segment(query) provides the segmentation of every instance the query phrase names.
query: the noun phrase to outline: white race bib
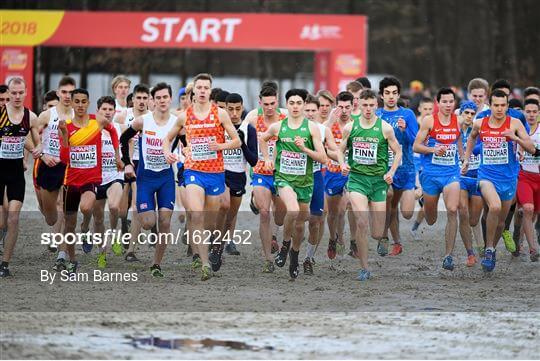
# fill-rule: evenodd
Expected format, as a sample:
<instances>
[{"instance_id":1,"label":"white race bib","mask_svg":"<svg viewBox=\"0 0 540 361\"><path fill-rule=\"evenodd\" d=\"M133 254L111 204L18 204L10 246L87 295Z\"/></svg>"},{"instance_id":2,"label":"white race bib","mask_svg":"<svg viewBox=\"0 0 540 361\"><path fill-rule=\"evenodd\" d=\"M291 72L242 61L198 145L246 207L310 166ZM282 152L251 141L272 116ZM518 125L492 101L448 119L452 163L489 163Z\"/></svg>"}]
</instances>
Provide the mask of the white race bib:
<instances>
[{"instance_id":1,"label":"white race bib","mask_svg":"<svg viewBox=\"0 0 540 361\"><path fill-rule=\"evenodd\" d=\"M377 164L377 156L378 144L372 142L358 141L352 141L352 145L353 155L352 157L354 162L364 165L370 165Z\"/></svg>"},{"instance_id":2,"label":"white race bib","mask_svg":"<svg viewBox=\"0 0 540 361\"><path fill-rule=\"evenodd\" d=\"M2 138L0 150L0 158L5 159L19 159L24 157L24 149L25 137L17 136L3 136Z\"/></svg>"},{"instance_id":3,"label":"white race bib","mask_svg":"<svg viewBox=\"0 0 540 361\"><path fill-rule=\"evenodd\" d=\"M497 143L484 143L482 147L482 154L483 164L488 165L495 165L508 164L508 142L504 142Z\"/></svg>"},{"instance_id":4,"label":"white race bib","mask_svg":"<svg viewBox=\"0 0 540 361\"><path fill-rule=\"evenodd\" d=\"M206 137L195 137L190 139L191 151L191 156L192 160L197 161L201 161L217 159L218 155L217 156L217 151L213 151L209 150L209 143L216 140L216 136L208 136Z\"/></svg>"},{"instance_id":5,"label":"white race bib","mask_svg":"<svg viewBox=\"0 0 540 361\"><path fill-rule=\"evenodd\" d=\"M82 145L80 146L71 146L69 151L70 163L71 168L84 169L89 169L93 168L97 166L97 145Z\"/></svg>"},{"instance_id":6,"label":"white race bib","mask_svg":"<svg viewBox=\"0 0 540 361\"><path fill-rule=\"evenodd\" d=\"M432 160L432 164L440 165L445 166L454 166L456 163L456 156L457 148L456 144L451 144L447 145L444 146L446 146L446 150L444 154L440 156L433 154Z\"/></svg>"},{"instance_id":7,"label":"white race bib","mask_svg":"<svg viewBox=\"0 0 540 361\"><path fill-rule=\"evenodd\" d=\"M306 175L307 165L307 156L305 153L290 151L283 150L281 154L280 163L280 173L292 175Z\"/></svg>"}]
</instances>

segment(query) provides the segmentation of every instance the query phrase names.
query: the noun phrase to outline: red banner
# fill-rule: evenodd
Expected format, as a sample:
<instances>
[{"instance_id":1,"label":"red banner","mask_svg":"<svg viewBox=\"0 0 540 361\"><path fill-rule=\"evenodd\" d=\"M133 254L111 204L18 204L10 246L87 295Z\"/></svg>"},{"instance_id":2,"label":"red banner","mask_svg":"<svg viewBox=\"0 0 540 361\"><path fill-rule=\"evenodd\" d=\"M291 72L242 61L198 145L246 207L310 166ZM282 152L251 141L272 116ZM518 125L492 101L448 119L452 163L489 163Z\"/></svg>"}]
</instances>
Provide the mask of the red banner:
<instances>
[{"instance_id":1,"label":"red banner","mask_svg":"<svg viewBox=\"0 0 540 361\"><path fill-rule=\"evenodd\" d=\"M30 108L32 107L33 83L33 47L0 47L0 82L3 84L7 84L9 80L14 77L20 77L25 80L27 88L27 93L24 106Z\"/></svg>"}]
</instances>

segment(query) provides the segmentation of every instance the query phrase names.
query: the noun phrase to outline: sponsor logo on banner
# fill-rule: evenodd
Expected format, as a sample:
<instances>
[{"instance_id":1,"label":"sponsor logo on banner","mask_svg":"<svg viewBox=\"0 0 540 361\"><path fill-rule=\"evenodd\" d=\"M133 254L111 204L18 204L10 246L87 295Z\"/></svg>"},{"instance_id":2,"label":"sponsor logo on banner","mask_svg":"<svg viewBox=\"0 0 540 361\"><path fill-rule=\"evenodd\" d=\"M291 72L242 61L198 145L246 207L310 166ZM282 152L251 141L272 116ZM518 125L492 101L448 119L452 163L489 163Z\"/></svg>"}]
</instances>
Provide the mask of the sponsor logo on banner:
<instances>
[{"instance_id":1,"label":"sponsor logo on banner","mask_svg":"<svg viewBox=\"0 0 540 361\"><path fill-rule=\"evenodd\" d=\"M341 30L341 26L337 25L325 25L313 24L311 25L304 25L301 31L300 35L300 39L314 40L327 39L341 39L342 37Z\"/></svg>"}]
</instances>

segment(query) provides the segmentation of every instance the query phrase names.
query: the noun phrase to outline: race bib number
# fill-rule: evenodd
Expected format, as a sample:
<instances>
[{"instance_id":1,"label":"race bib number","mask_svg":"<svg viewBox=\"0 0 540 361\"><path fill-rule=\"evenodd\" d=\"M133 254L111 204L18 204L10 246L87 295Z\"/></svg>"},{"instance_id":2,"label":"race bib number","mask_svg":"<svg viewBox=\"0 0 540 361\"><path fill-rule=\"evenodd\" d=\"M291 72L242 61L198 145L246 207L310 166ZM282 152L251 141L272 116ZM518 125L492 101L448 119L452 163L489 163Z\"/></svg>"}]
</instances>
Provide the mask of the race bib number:
<instances>
[{"instance_id":1,"label":"race bib number","mask_svg":"<svg viewBox=\"0 0 540 361\"><path fill-rule=\"evenodd\" d=\"M98 165L97 160L97 145L83 145L81 146L71 146L69 154L70 158L70 164L71 168L84 169L89 169L94 168Z\"/></svg>"},{"instance_id":2,"label":"race bib number","mask_svg":"<svg viewBox=\"0 0 540 361\"><path fill-rule=\"evenodd\" d=\"M303 153L283 150L281 154L280 163L280 173L292 175L306 175L307 163L307 154Z\"/></svg>"},{"instance_id":3,"label":"race bib number","mask_svg":"<svg viewBox=\"0 0 540 361\"><path fill-rule=\"evenodd\" d=\"M388 149L388 166L391 167L394 161L395 155L395 153L390 149ZM402 159L400 161L399 166L401 166L403 161L403 156ZM400 148L402 148L401 144L400 143Z\"/></svg>"},{"instance_id":4,"label":"race bib number","mask_svg":"<svg viewBox=\"0 0 540 361\"><path fill-rule=\"evenodd\" d=\"M353 141L352 144L353 156L352 154L353 161L359 164L366 165L370 165L377 164L377 154L378 146L376 143L359 141Z\"/></svg>"},{"instance_id":5,"label":"race bib number","mask_svg":"<svg viewBox=\"0 0 540 361\"><path fill-rule=\"evenodd\" d=\"M103 152L102 155L102 172L107 174L116 173L117 171L116 163L115 158L115 154L110 152Z\"/></svg>"},{"instance_id":6,"label":"race bib number","mask_svg":"<svg viewBox=\"0 0 540 361\"><path fill-rule=\"evenodd\" d=\"M209 137L199 137L191 138L190 142L191 146L191 154L192 160L197 161L203 161L216 159L218 158L217 151L213 151L209 150L209 143L216 140L216 136L211 136Z\"/></svg>"},{"instance_id":7,"label":"race bib number","mask_svg":"<svg viewBox=\"0 0 540 361\"><path fill-rule=\"evenodd\" d=\"M483 164L488 165L495 165L508 164L508 142L501 142L499 143L484 143L482 147L482 154Z\"/></svg>"},{"instance_id":8,"label":"race bib number","mask_svg":"<svg viewBox=\"0 0 540 361\"><path fill-rule=\"evenodd\" d=\"M5 159L19 159L24 157L24 147L25 137L15 136L3 136L2 138L0 150L1 154L0 153L0 158Z\"/></svg>"},{"instance_id":9,"label":"race bib number","mask_svg":"<svg viewBox=\"0 0 540 361\"><path fill-rule=\"evenodd\" d=\"M468 169L471 170L475 170L479 168L481 160L481 156L479 154L477 155L471 155L469 159L469 165Z\"/></svg>"},{"instance_id":10,"label":"race bib number","mask_svg":"<svg viewBox=\"0 0 540 361\"><path fill-rule=\"evenodd\" d=\"M243 153L241 148L238 148L234 149L229 149L223 150L223 155L224 165L227 166L234 167L243 166Z\"/></svg>"},{"instance_id":11,"label":"race bib number","mask_svg":"<svg viewBox=\"0 0 540 361\"><path fill-rule=\"evenodd\" d=\"M527 152L524 152L524 157L522 161L522 165L536 166L540 166L540 157L535 157L531 154ZM540 144L536 144L536 149L540 149Z\"/></svg>"},{"instance_id":12,"label":"race bib number","mask_svg":"<svg viewBox=\"0 0 540 361\"><path fill-rule=\"evenodd\" d=\"M273 159L276 142L275 140L270 140L267 142L268 146L268 150L269 158L272 159ZM258 153L259 160L264 160L263 154L262 153L259 146Z\"/></svg>"},{"instance_id":13,"label":"race bib number","mask_svg":"<svg viewBox=\"0 0 540 361\"><path fill-rule=\"evenodd\" d=\"M456 144L449 144L451 145L446 145L446 150L444 154L440 156L433 154L432 160L432 164L440 165L445 166L454 166L456 163L456 155L457 149Z\"/></svg>"}]
</instances>

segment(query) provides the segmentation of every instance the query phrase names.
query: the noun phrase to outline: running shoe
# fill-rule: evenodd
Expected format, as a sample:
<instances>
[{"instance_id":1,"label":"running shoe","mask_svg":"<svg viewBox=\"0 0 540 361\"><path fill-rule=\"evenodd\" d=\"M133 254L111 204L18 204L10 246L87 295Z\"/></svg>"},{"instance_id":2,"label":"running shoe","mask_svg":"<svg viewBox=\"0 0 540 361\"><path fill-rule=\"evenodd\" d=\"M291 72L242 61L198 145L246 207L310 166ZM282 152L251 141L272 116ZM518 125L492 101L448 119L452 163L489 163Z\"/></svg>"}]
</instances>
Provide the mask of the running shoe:
<instances>
[{"instance_id":1,"label":"running shoe","mask_svg":"<svg viewBox=\"0 0 540 361\"><path fill-rule=\"evenodd\" d=\"M77 261L73 262L69 261L66 268L68 275L72 275L77 273L78 266L78 262Z\"/></svg>"},{"instance_id":2,"label":"running shoe","mask_svg":"<svg viewBox=\"0 0 540 361\"><path fill-rule=\"evenodd\" d=\"M279 251L279 244L275 235L272 235L271 248L271 253L274 254Z\"/></svg>"},{"instance_id":3,"label":"running shoe","mask_svg":"<svg viewBox=\"0 0 540 361\"><path fill-rule=\"evenodd\" d=\"M530 252L530 261L533 262L538 262L540 257L539 253L537 249L531 249Z\"/></svg>"},{"instance_id":4,"label":"running shoe","mask_svg":"<svg viewBox=\"0 0 540 361\"><path fill-rule=\"evenodd\" d=\"M139 261L139 260L134 253L135 252L128 252L125 256L125 260L128 262L135 262Z\"/></svg>"},{"instance_id":5,"label":"running shoe","mask_svg":"<svg viewBox=\"0 0 540 361\"><path fill-rule=\"evenodd\" d=\"M389 255L392 256L396 256L402 253L402 247L401 243L395 243L392 245L392 249Z\"/></svg>"},{"instance_id":6,"label":"running shoe","mask_svg":"<svg viewBox=\"0 0 540 361\"><path fill-rule=\"evenodd\" d=\"M505 230L502 233L502 237L507 251L511 253L516 251L516 245L513 239L511 231Z\"/></svg>"},{"instance_id":7,"label":"running shoe","mask_svg":"<svg viewBox=\"0 0 540 361\"><path fill-rule=\"evenodd\" d=\"M291 243L291 241L284 241L282 246L280 250L275 257L275 263L278 267L282 267L285 265L289 251Z\"/></svg>"},{"instance_id":8,"label":"running shoe","mask_svg":"<svg viewBox=\"0 0 540 361\"><path fill-rule=\"evenodd\" d=\"M236 245L232 242L228 242L225 248L226 253L229 255L240 255L240 252L237 250Z\"/></svg>"},{"instance_id":9,"label":"running shoe","mask_svg":"<svg viewBox=\"0 0 540 361\"><path fill-rule=\"evenodd\" d=\"M0 267L0 277L5 278L3 277L7 277L11 275L9 270L8 267Z\"/></svg>"},{"instance_id":10,"label":"running shoe","mask_svg":"<svg viewBox=\"0 0 540 361\"><path fill-rule=\"evenodd\" d=\"M220 247L218 253L217 263L211 263L211 267L213 272L218 272L222 265L222 259L223 249L224 248Z\"/></svg>"},{"instance_id":11,"label":"running shoe","mask_svg":"<svg viewBox=\"0 0 540 361\"><path fill-rule=\"evenodd\" d=\"M335 240L329 239L328 247L327 250L327 254L328 258L332 260L335 259L337 251L337 241Z\"/></svg>"},{"instance_id":12,"label":"running shoe","mask_svg":"<svg viewBox=\"0 0 540 361\"><path fill-rule=\"evenodd\" d=\"M449 255L443 259L443 266L442 264L443 269L450 270L450 271L454 270L454 266L453 257Z\"/></svg>"},{"instance_id":13,"label":"running shoe","mask_svg":"<svg viewBox=\"0 0 540 361\"><path fill-rule=\"evenodd\" d=\"M205 281L209 280L212 276L210 267L208 266L202 266L201 269L201 281Z\"/></svg>"},{"instance_id":14,"label":"running shoe","mask_svg":"<svg viewBox=\"0 0 540 361\"><path fill-rule=\"evenodd\" d=\"M485 256L481 263L483 270L487 272L491 272L494 270L496 263L496 256L494 251L490 250L486 250L485 252Z\"/></svg>"},{"instance_id":15,"label":"running shoe","mask_svg":"<svg viewBox=\"0 0 540 361\"><path fill-rule=\"evenodd\" d=\"M412 230L412 227L410 231L411 237L414 241L419 241L421 240L421 236L420 225L416 230Z\"/></svg>"},{"instance_id":16,"label":"running shoe","mask_svg":"<svg viewBox=\"0 0 540 361\"><path fill-rule=\"evenodd\" d=\"M123 248L120 242L118 241L113 241L112 246L111 246L113 254L116 256L121 256L122 254L122 250Z\"/></svg>"},{"instance_id":17,"label":"running shoe","mask_svg":"<svg viewBox=\"0 0 540 361\"><path fill-rule=\"evenodd\" d=\"M192 259L191 268L194 271L198 269L202 266L202 262L199 255L198 254L194 254Z\"/></svg>"},{"instance_id":18,"label":"running shoe","mask_svg":"<svg viewBox=\"0 0 540 361\"><path fill-rule=\"evenodd\" d=\"M275 271L274 262L267 260L266 260L263 267L263 273L272 273Z\"/></svg>"},{"instance_id":19,"label":"running shoe","mask_svg":"<svg viewBox=\"0 0 540 361\"><path fill-rule=\"evenodd\" d=\"M357 249L356 242L355 240L350 240L350 250L348 254L350 256L353 258L358 258L358 253Z\"/></svg>"},{"instance_id":20,"label":"running shoe","mask_svg":"<svg viewBox=\"0 0 540 361\"><path fill-rule=\"evenodd\" d=\"M475 255L469 255L467 258L466 262L466 266L468 267L472 267L473 266L477 263L477 259Z\"/></svg>"},{"instance_id":21,"label":"running shoe","mask_svg":"<svg viewBox=\"0 0 540 361\"><path fill-rule=\"evenodd\" d=\"M382 238L378 241L377 252L381 257L388 255L389 240L387 237L383 237L385 238Z\"/></svg>"},{"instance_id":22,"label":"running shoe","mask_svg":"<svg viewBox=\"0 0 540 361\"><path fill-rule=\"evenodd\" d=\"M289 267L289 274L292 279L296 279L298 277L299 273L299 265L298 261L294 262L292 262L292 258Z\"/></svg>"},{"instance_id":23,"label":"running shoe","mask_svg":"<svg viewBox=\"0 0 540 361\"><path fill-rule=\"evenodd\" d=\"M312 275L314 274L313 269L313 263L312 263L310 258L306 257L303 263L303 271L305 275Z\"/></svg>"},{"instance_id":24,"label":"running shoe","mask_svg":"<svg viewBox=\"0 0 540 361\"><path fill-rule=\"evenodd\" d=\"M370 279L371 278L371 274L370 271L364 269L360 269L362 270L359 270L357 280L360 281L366 281Z\"/></svg>"},{"instance_id":25,"label":"running shoe","mask_svg":"<svg viewBox=\"0 0 540 361\"><path fill-rule=\"evenodd\" d=\"M65 259L61 258L60 258L56 260L54 265L53 265L52 269L57 272L62 272L60 271L66 270L66 263Z\"/></svg>"},{"instance_id":26,"label":"running shoe","mask_svg":"<svg viewBox=\"0 0 540 361\"><path fill-rule=\"evenodd\" d=\"M209 257L209 261L212 265L218 263L220 259L221 255L221 244L213 241L210 247Z\"/></svg>"},{"instance_id":27,"label":"running shoe","mask_svg":"<svg viewBox=\"0 0 540 361\"><path fill-rule=\"evenodd\" d=\"M156 264L154 264L154 265L150 267L150 271L152 276L158 278L163 278L164 276L164 275L160 267L160 265Z\"/></svg>"},{"instance_id":28,"label":"running shoe","mask_svg":"<svg viewBox=\"0 0 540 361\"><path fill-rule=\"evenodd\" d=\"M98 257L97 258L97 264L98 268L102 269L106 268L107 264L106 256L105 253L99 253Z\"/></svg>"},{"instance_id":29,"label":"running shoe","mask_svg":"<svg viewBox=\"0 0 540 361\"><path fill-rule=\"evenodd\" d=\"M87 254L91 252L93 247L93 245L90 241L90 237L86 234L82 234L81 237L82 245L82 249L85 254Z\"/></svg>"},{"instance_id":30,"label":"running shoe","mask_svg":"<svg viewBox=\"0 0 540 361\"><path fill-rule=\"evenodd\" d=\"M250 202L250 208L252 212L256 215L260 214L259 213L259 211L254 202L254 196L252 192Z\"/></svg>"}]
</instances>

